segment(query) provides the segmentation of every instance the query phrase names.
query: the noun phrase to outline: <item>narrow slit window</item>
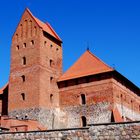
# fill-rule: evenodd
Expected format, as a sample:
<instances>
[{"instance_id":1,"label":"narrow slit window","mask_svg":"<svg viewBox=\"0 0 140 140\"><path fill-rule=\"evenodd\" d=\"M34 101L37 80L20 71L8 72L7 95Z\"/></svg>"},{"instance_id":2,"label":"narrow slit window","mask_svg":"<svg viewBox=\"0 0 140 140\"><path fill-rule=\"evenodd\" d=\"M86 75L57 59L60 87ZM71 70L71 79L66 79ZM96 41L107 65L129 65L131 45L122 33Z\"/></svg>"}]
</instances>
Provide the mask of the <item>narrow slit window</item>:
<instances>
[{"instance_id":1,"label":"narrow slit window","mask_svg":"<svg viewBox=\"0 0 140 140\"><path fill-rule=\"evenodd\" d=\"M23 48L26 48L26 43L24 43L23 46Z\"/></svg>"},{"instance_id":2,"label":"narrow slit window","mask_svg":"<svg viewBox=\"0 0 140 140\"><path fill-rule=\"evenodd\" d=\"M25 93L21 93L22 100L25 101Z\"/></svg>"},{"instance_id":3,"label":"narrow slit window","mask_svg":"<svg viewBox=\"0 0 140 140\"><path fill-rule=\"evenodd\" d=\"M47 41L44 41L44 47L46 47Z\"/></svg>"},{"instance_id":4,"label":"narrow slit window","mask_svg":"<svg viewBox=\"0 0 140 140\"><path fill-rule=\"evenodd\" d=\"M86 127L87 123L86 117L84 116L81 117L82 123L82 127Z\"/></svg>"},{"instance_id":5,"label":"narrow slit window","mask_svg":"<svg viewBox=\"0 0 140 140\"><path fill-rule=\"evenodd\" d=\"M21 78L22 78L22 82L25 82L25 75L22 75Z\"/></svg>"},{"instance_id":6,"label":"narrow slit window","mask_svg":"<svg viewBox=\"0 0 140 140\"><path fill-rule=\"evenodd\" d=\"M81 103L82 105L86 104L86 99L85 94L81 94Z\"/></svg>"},{"instance_id":7,"label":"narrow slit window","mask_svg":"<svg viewBox=\"0 0 140 140\"><path fill-rule=\"evenodd\" d=\"M22 64L25 65L26 65L26 57L23 57L22 60Z\"/></svg>"},{"instance_id":8,"label":"narrow slit window","mask_svg":"<svg viewBox=\"0 0 140 140\"><path fill-rule=\"evenodd\" d=\"M50 102L53 103L53 94L50 94Z\"/></svg>"},{"instance_id":9,"label":"narrow slit window","mask_svg":"<svg viewBox=\"0 0 140 140\"><path fill-rule=\"evenodd\" d=\"M50 59L50 67L53 67L54 63L52 59Z\"/></svg>"}]
</instances>

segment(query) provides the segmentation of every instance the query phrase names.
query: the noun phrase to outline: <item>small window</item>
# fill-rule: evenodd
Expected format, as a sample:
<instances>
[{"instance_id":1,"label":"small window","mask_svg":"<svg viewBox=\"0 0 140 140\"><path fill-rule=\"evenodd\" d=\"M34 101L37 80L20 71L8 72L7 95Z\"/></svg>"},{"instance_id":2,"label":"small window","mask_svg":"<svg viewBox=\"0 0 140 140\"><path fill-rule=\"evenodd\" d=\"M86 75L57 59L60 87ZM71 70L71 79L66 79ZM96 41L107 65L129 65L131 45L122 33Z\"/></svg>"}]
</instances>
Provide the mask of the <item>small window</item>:
<instances>
[{"instance_id":1,"label":"small window","mask_svg":"<svg viewBox=\"0 0 140 140\"><path fill-rule=\"evenodd\" d=\"M50 94L50 102L53 103L53 94Z\"/></svg>"},{"instance_id":2,"label":"small window","mask_svg":"<svg viewBox=\"0 0 140 140\"><path fill-rule=\"evenodd\" d=\"M44 47L46 47L47 41L44 41Z\"/></svg>"},{"instance_id":3,"label":"small window","mask_svg":"<svg viewBox=\"0 0 140 140\"><path fill-rule=\"evenodd\" d=\"M25 101L25 93L21 93L22 100Z\"/></svg>"},{"instance_id":4,"label":"small window","mask_svg":"<svg viewBox=\"0 0 140 140\"><path fill-rule=\"evenodd\" d=\"M54 64L52 59L50 59L50 67L53 67Z\"/></svg>"},{"instance_id":5,"label":"small window","mask_svg":"<svg viewBox=\"0 0 140 140\"><path fill-rule=\"evenodd\" d=\"M82 127L86 127L87 123L86 117L84 116L81 117L82 123Z\"/></svg>"},{"instance_id":6,"label":"small window","mask_svg":"<svg viewBox=\"0 0 140 140\"><path fill-rule=\"evenodd\" d=\"M85 94L81 94L81 103L82 105L86 104L86 99Z\"/></svg>"},{"instance_id":7,"label":"small window","mask_svg":"<svg viewBox=\"0 0 140 140\"><path fill-rule=\"evenodd\" d=\"M26 43L24 43L23 46L23 48L26 48Z\"/></svg>"},{"instance_id":8,"label":"small window","mask_svg":"<svg viewBox=\"0 0 140 140\"><path fill-rule=\"evenodd\" d=\"M50 82L53 82L53 77L50 77Z\"/></svg>"},{"instance_id":9,"label":"small window","mask_svg":"<svg viewBox=\"0 0 140 140\"><path fill-rule=\"evenodd\" d=\"M26 65L26 57L23 57L22 60L22 64L25 65Z\"/></svg>"},{"instance_id":10,"label":"small window","mask_svg":"<svg viewBox=\"0 0 140 140\"><path fill-rule=\"evenodd\" d=\"M50 47L52 48L53 46L51 43Z\"/></svg>"},{"instance_id":11,"label":"small window","mask_svg":"<svg viewBox=\"0 0 140 140\"><path fill-rule=\"evenodd\" d=\"M37 35L37 28L38 27L34 26L34 32L35 34L33 35Z\"/></svg>"},{"instance_id":12,"label":"small window","mask_svg":"<svg viewBox=\"0 0 140 140\"><path fill-rule=\"evenodd\" d=\"M31 40L30 44L33 45L34 45L34 40Z\"/></svg>"},{"instance_id":13,"label":"small window","mask_svg":"<svg viewBox=\"0 0 140 140\"><path fill-rule=\"evenodd\" d=\"M17 45L16 48L16 50L19 50L19 45Z\"/></svg>"},{"instance_id":14,"label":"small window","mask_svg":"<svg viewBox=\"0 0 140 140\"><path fill-rule=\"evenodd\" d=\"M18 34L16 34L16 40L18 43Z\"/></svg>"},{"instance_id":15,"label":"small window","mask_svg":"<svg viewBox=\"0 0 140 140\"><path fill-rule=\"evenodd\" d=\"M22 82L25 82L25 75L22 75L21 78L22 78Z\"/></svg>"},{"instance_id":16,"label":"small window","mask_svg":"<svg viewBox=\"0 0 140 140\"><path fill-rule=\"evenodd\" d=\"M56 48L56 51L60 50L58 49L60 48Z\"/></svg>"}]
</instances>

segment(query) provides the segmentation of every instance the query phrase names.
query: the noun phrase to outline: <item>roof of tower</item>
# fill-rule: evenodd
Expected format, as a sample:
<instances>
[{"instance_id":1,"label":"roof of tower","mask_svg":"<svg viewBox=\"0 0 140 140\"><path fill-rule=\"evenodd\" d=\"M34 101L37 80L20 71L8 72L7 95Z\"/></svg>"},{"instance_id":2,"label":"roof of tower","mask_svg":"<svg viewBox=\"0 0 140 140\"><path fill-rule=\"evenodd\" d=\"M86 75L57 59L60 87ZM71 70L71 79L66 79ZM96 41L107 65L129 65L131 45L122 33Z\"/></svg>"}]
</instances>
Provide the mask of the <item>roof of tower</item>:
<instances>
[{"instance_id":1,"label":"roof of tower","mask_svg":"<svg viewBox=\"0 0 140 140\"><path fill-rule=\"evenodd\" d=\"M88 50L73 64L75 65L73 65L60 77L58 81L62 81L66 80L73 79L85 76L97 74L111 71L114 71L114 69L105 64L105 63L98 58L94 55Z\"/></svg>"},{"instance_id":2,"label":"roof of tower","mask_svg":"<svg viewBox=\"0 0 140 140\"><path fill-rule=\"evenodd\" d=\"M61 39L54 30L49 23L45 23L40 20L34 16L28 8L26 8L26 10L32 17L38 25L39 27L43 29L43 31L47 32L49 34L61 42L63 41Z\"/></svg>"}]
</instances>

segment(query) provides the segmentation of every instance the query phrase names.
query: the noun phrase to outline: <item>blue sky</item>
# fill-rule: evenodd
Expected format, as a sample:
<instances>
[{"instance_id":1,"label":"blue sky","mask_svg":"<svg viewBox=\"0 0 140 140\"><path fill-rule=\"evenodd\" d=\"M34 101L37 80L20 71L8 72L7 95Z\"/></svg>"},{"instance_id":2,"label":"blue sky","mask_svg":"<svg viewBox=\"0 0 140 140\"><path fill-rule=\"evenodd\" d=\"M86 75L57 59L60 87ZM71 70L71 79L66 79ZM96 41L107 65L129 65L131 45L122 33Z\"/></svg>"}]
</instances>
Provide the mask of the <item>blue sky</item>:
<instances>
[{"instance_id":1,"label":"blue sky","mask_svg":"<svg viewBox=\"0 0 140 140\"><path fill-rule=\"evenodd\" d=\"M8 81L10 69L10 52L11 38L19 21L24 10L27 6L31 10L34 15L43 21L48 21L63 40L63 67L65 71L84 53L87 47L88 43L91 51L91 52L100 58L109 65L113 67L115 66L116 70L118 71L130 80L135 84L140 87L140 54L139 56L140 48L140 0L11 0L5 0L0 2L0 67L0 88Z\"/></svg>"}]
</instances>

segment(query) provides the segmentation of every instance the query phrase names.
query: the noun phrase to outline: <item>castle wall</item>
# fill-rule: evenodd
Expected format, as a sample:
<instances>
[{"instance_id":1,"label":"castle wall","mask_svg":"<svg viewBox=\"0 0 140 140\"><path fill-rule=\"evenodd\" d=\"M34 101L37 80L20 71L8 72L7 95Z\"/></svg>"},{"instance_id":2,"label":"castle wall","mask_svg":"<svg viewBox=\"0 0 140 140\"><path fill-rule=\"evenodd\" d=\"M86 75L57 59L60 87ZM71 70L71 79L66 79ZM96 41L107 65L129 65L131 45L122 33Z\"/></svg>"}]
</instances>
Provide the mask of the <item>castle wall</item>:
<instances>
[{"instance_id":1,"label":"castle wall","mask_svg":"<svg viewBox=\"0 0 140 140\"><path fill-rule=\"evenodd\" d=\"M113 81L113 93L114 107L117 107L122 116L123 116L124 120L132 120L134 121L139 120L140 116L140 96L136 95L133 90L130 89L132 88L128 88L121 83L115 80L115 79L111 80Z\"/></svg>"},{"instance_id":2,"label":"castle wall","mask_svg":"<svg viewBox=\"0 0 140 140\"><path fill-rule=\"evenodd\" d=\"M135 139L140 139L140 122L133 122L131 123L113 124L106 124L94 125L90 127L84 128L78 128L66 129L60 130L62 129L57 130L43 131L27 132L3 133L0 134L0 139L5 140L10 140L8 139L16 140L25 139L36 140L43 139L50 140L48 139L61 140L76 140L80 139L81 140L91 140L98 139L102 140L106 139L117 140L124 139L122 140Z\"/></svg>"},{"instance_id":3,"label":"castle wall","mask_svg":"<svg viewBox=\"0 0 140 140\"><path fill-rule=\"evenodd\" d=\"M86 117L86 123L89 124L107 122L111 122L111 116L113 105L113 96L112 79L105 79L105 80L90 82L91 83L86 83L60 88L60 107L62 111L66 115L64 115L62 120L64 120L63 124L66 124L62 127L64 128L64 126L67 128L74 127L78 127L83 125L83 123L82 116ZM82 101L81 94L84 94L85 96L85 102L83 105Z\"/></svg>"}]
</instances>

